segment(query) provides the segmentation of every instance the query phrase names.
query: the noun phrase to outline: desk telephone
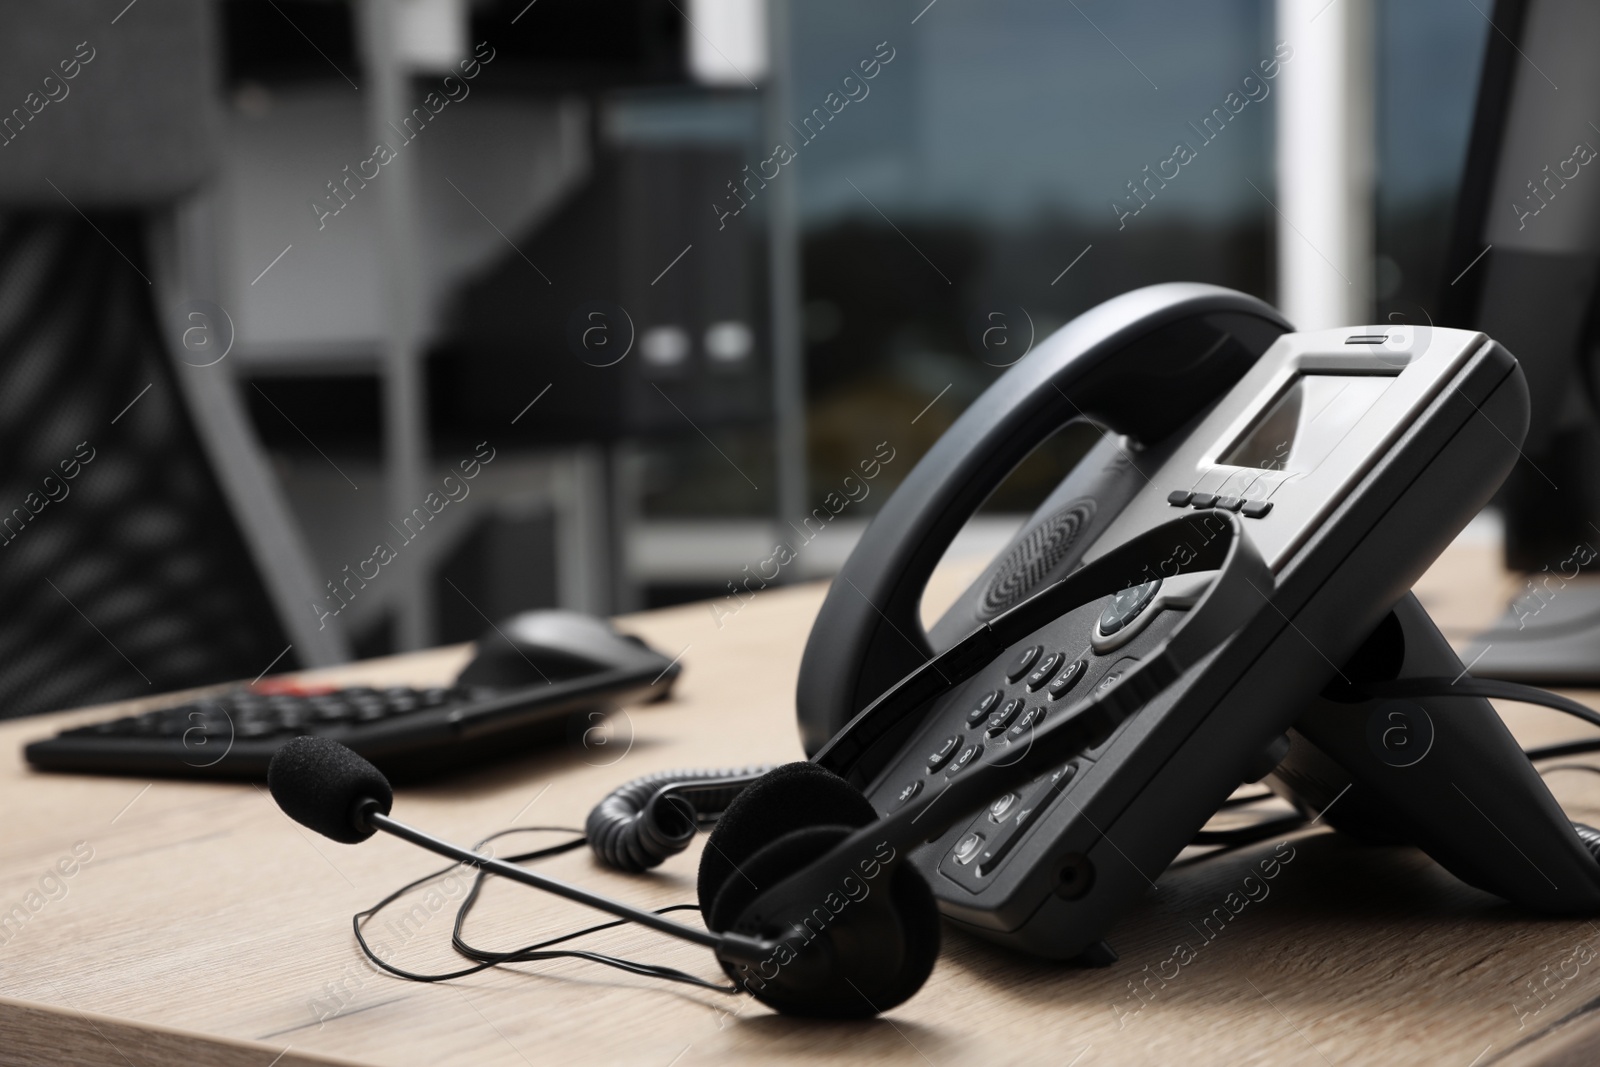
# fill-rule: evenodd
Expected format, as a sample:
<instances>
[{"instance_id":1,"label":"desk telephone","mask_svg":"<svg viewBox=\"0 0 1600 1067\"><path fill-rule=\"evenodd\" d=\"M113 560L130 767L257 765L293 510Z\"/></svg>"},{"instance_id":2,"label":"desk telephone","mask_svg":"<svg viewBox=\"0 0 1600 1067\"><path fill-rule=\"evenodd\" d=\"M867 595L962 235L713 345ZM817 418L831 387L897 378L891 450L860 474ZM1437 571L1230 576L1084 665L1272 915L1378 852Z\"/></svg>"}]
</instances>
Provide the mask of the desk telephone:
<instances>
[{"instance_id":1,"label":"desk telephone","mask_svg":"<svg viewBox=\"0 0 1600 1067\"><path fill-rule=\"evenodd\" d=\"M1513 465L1527 424L1527 389L1513 356L1480 332L1407 326L1294 333L1272 309L1243 295L1201 285L1162 285L1124 295L1081 315L994 384L929 452L884 507L833 584L805 650L798 691L801 734L814 761L862 789L880 815L976 761L997 759L1073 696L1112 684L1167 639L1203 587L1206 574L1174 575L1173 559L1142 560L1126 574L1127 592L1065 614L1014 640L971 676L915 708L874 698L975 628L995 628L1031 594L1177 517L1184 547L1211 536L1231 514L1272 573L1255 590L1252 617L1201 666L1161 692L1108 737L958 822L913 854L948 921L993 940L1048 957L1108 959L1103 936L1242 782L1259 780L1335 827L1370 840L1413 842L1464 881L1539 911L1600 909L1600 864L1483 697L1351 698L1364 685L1413 678L1460 679L1465 669L1408 589L1489 498ZM920 592L955 532L1005 473L1062 423L1090 417L1106 435L926 635L919 622Z\"/></svg>"},{"instance_id":2,"label":"desk telephone","mask_svg":"<svg viewBox=\"0 0 1600 1067\"><path fill-rule=\"evenodd\" d=\"M1528 420L1527 386L1513 356L1481 332L1397 326L1297 333L1266 303L1212 285L1164 284L1125 294L1080 315L995 381L920 461L870 525L829 591L804 652L796 698L808 762L733 772L668 772L627 783L592 812L586 834L605 863L640 871L687 845L701 820L720 814L700 863L699 898L706 929L683 925L436 841L391 820L382 777L302 738L274 762L273 793L293 816L343 841L379 830L712 948L734 986L787 1013L840 1016L877 1014L912 996L934 966L942 920L1025 952L1105 966L1115 960L1107 932L1243 782L1263 780L1303 811L1364 839L1413 842L1464 881L1541 912L1600 911L1600 832L1568 822L1484 695L1528 696L1516 687L1472 680L1408 589L1512 469ZM1010 470L1065 423L1090 419L1103 436L956 603L926 632L918 612L926 581L959 529ZM318 777L345 775L342 793Z\"/></svg>"}]
</instances>

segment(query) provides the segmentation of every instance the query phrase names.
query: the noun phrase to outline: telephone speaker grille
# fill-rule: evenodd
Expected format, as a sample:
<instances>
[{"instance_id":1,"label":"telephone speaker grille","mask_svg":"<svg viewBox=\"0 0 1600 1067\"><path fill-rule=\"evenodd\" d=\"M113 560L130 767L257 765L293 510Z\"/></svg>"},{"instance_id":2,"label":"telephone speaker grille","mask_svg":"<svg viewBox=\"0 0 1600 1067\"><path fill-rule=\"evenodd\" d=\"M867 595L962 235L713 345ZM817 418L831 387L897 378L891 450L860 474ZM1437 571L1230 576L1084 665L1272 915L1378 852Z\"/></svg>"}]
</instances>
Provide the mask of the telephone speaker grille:
<instances>
[{"instance_id":1,"label":"telephone speaker grille","mask_svg":"<svg viewBox=\"0 0 1600 1067\"><path fill-rule=\"evenodd\" d=\"M1065 559L1095 514L1095 501L1090 498L1080 498L1069 503L1038 524L1010 549L1000 562L983 594L980 606L980 616L985 619L999 615L1024 599Z\"/></svg>"}]
</instances>

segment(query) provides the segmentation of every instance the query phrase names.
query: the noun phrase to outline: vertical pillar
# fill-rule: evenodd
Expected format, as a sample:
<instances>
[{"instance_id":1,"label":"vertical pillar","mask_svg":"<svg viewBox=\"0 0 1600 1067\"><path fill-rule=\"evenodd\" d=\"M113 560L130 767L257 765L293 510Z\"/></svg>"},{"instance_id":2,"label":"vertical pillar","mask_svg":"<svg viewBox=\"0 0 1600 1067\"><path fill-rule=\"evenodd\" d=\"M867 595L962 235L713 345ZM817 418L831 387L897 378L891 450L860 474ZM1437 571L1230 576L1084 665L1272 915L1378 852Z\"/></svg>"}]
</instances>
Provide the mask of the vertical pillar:
<instances>
[{"instance_id":1,"label":"vertical pillar","mask_svg":"<svg viewBox=\"0 0 1600 1067\"><path fill-rule=\"evenodd\" d=\"M1292 58L1283 64L1277 88L1276 191L1278 306L1299 330L1321 329L1365 323L1373 319L1373 274L1375 147L1371 0L1276 0L1276 39L1293 46Z\"/></svg>"},{"instance_id":2,"label":"vertical pillar","mask_svg":"<svg viewBox=\"0 0 1600 1067\"><path fill-rule=\"evenodd\" d=\"M797 522L807 513L807 465L805 375L801 317L802 278L799 243L798 170L804 163L796 159L772 186L768 209L768 239L776 495L775 523L780 540L790 538L789 521ZM771 0L768 8L769 76L763 95L767 147L791 139L787 127L792 81L792 60L789 37L791 12L789 0Z\"/></svg>"},{"instance_id":3,"label":"vertical pillar","mask_svg":"<svg viewBox=\"0 0 1600 1067\"><path fill-rule=\"evenodd\" d=\"M420 349L420 304L424 297L419 277L420 243L416 221L415 190L419 145L407 141L401 120L410 112L409 74L400 52L397 5L390 0L362 0L359 11L368 139L391 146L396 154L373 189L379 203L379 242L384 302L383 371L383 454L386 479L384 512L397 523L422 503L424 472L428 451ZM432 638L432 613L424 557L418 557L397 572L394 605L398 645L401 651L425 647Z\"/></svg>"}]
</instances>

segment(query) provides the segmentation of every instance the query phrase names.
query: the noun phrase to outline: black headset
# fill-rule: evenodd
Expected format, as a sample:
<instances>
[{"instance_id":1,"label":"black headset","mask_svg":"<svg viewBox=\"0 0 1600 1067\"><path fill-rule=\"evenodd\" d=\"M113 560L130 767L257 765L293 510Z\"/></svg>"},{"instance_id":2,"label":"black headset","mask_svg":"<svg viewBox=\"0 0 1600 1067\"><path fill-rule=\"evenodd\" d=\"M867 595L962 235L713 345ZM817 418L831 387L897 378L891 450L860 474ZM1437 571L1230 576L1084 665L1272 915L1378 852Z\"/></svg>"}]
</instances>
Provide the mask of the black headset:
<instances>
[{"instance_id":1,"label":"black headset","mask_svg":"<svg viewBox=\"0 0 1600 1067\"><path fill-rule=\"evenodd\" d=\"M640 870L687 846L702 815L724 806L702 854L697 885L703 930L440 840L389 817L393 791L381 772L353 751L327 738L296 737L275 755L267 776L272 796L291 818L337 842L358 843L380 829L468 866L550 892L711 949L737 989L786 1014L842 1018L865 1017L889 1010L914 995L930 974L940 947L940 916L929 884L906 859L911 851L1005 791L1087 750L1245 625L1266 605L1275 581L1235 514L1215 511L1223 529L1193 552L1195 512L1155 527L1016 605L913 670L862 713L909 714L983 669L1012 644L1069 611L1139 583L1148 563L1186 558L1176 573L1216 571L1205 595L1154 651L1112 686L1097 688L1020 740L994 739L996 752L881 816L855 786L814 763L795 762L772 769L645 778L616 792L590 815L588 831L602 860Z\"/></svg>"}]
</instances>

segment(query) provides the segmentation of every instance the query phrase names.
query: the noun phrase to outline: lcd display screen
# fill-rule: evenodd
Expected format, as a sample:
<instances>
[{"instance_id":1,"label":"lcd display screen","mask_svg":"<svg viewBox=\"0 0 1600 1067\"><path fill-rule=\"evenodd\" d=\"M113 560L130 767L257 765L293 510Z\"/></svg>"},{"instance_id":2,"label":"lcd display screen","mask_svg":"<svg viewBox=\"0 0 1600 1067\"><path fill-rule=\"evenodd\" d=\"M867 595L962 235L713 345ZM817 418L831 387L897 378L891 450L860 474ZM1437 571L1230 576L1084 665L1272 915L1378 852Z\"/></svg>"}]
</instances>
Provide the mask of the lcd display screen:
<instances>
[{"instance_id":1,"label":"lcd display screen","mask_svg":"<svg viewBox=\"0 0 1600 1067\"><path fill-rule=\"evenodd\" d=\"M1316 469L1395 380L1393 376L1367 376L1304 374L1298 376L1268 409L1218 461L1226 465L1306 474Z\"/></svg>"}]
</instances>

